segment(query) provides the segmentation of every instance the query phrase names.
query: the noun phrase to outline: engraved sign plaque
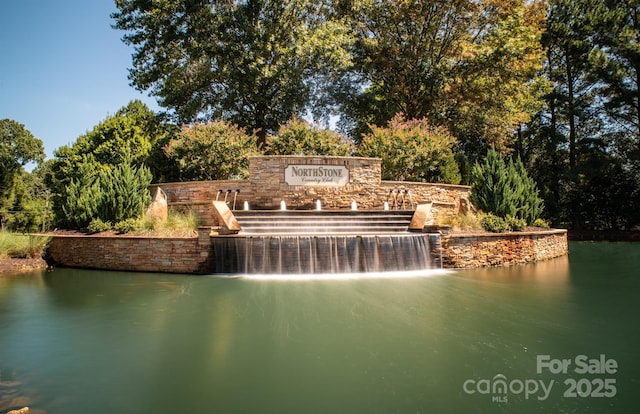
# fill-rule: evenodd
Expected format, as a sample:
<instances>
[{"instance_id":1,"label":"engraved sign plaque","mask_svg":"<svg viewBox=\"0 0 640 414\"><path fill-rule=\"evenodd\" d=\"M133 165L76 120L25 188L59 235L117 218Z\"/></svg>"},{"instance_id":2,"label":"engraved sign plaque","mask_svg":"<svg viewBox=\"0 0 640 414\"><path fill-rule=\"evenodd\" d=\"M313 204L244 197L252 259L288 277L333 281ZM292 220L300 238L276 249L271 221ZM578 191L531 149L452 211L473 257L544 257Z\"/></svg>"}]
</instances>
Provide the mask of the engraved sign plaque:
<instances>
[{"instance_id":1,"label":"engraved sign plaque","mask_svg":"<svg viewBox=\"0 0 640 414\"><path fill-rule=\"evenodd\" d=\"M344 186L348 184L349 180L349 171L346 167L337 165L290 165L285 168L285 181L288 185L295 186Z\"/></svg>"}]
</instances>

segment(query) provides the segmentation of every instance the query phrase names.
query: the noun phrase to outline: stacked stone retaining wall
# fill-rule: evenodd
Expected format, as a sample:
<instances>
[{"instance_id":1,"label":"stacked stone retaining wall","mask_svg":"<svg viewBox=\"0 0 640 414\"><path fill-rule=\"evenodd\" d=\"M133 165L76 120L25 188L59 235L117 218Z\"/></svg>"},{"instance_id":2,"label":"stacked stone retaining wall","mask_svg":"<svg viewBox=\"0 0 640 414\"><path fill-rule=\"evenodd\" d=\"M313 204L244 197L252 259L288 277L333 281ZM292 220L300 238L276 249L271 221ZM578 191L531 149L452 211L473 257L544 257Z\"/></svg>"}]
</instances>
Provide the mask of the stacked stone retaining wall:
<instances>
[{"instance_id":1,"label":"stacked stone retaining wall","mask_svg":"<svg viewBox=\"0 0 640 414\"><path fill-rule=\"evenodd\" d=\"M46 259L49 264L55 266L94 269L129 271L173 273L198 274L208 273L210 268L210 259L209 250L210 242L209 229L200 232L198 237L172 238L145 237L109 236L81 236L54 235L49 244L46 254Z\"/></svg>"},{"instance_id":2,"label":"stacked stone retaining wall","mask_svg":"<svg viewBox=\"0 0 640 414\"><path fill-rule=\"evenodd\" d=\"M47 251L47 261L54 266L112 270L194 274L210 274L215 267L211 251L211 240L210 229L203 228L199 232L199 236L190 238L129 237L123 236L53 236ZM430 235L430 241L434 263L441 262L443 268L471 268L491 266L506 266L544 260L568 254L567 236L565 230L549 230L545 231L499 234L489 233L467 234L453 234L440 237Z\"/></svg>"},{"instance_id":3,"label":"stacked stone retaining wall","mask_svg":"<svg viewBox=\"0 0 640 414\"><path fill-rule=\"evenodd\" d=\"M209 207L213 200L226 200L230 208L242 209L246 201L251 209L278 209L283 199L289 209L314 209L319 199L323 209L350 209L354 200L359 209L383 209L386 201L391 209L413 210L418 203L433 202L432 213L436 221L452 216L470 206L468 201L470 190L468 186L381 180L381 160L373 158L349 157L273 156L262 156L250 158L250 175L248 180L231 180L166 183L152 185L151 190L160 187L167 195L169 207L175 209L190 209L195 212L202 225L218 225ZM285 178L285 170L290 166L324 166L343 167L348 170L349 180L345 185L289 185Z\"/></svg>"},{"instance_id":4,"label":"stacked stone retaining wall","mask_svg":"<svg viewBox=\"0 0 640 414\"><path fill-rule=\"evenodd\" d=\"M443 237L441 242L443 267L448 268L472 268L492 266L506 266L526 263L549 259L568 254L567 230L555 230L503 233L453 234Z\"/></svg>"}]
</instances>

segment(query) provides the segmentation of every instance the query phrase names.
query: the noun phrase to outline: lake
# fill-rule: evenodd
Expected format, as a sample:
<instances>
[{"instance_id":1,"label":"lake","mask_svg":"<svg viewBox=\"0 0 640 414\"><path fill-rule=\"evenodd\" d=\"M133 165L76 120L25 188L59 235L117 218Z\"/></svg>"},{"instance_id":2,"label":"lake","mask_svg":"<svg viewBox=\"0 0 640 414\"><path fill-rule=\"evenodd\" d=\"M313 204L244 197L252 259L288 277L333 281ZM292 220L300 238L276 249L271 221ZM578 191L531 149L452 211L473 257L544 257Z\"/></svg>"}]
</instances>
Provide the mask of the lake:
<instances>
[{"instance_id":1,"label":"lake","mask_svg":"<svg viewBox=\"0 0 640 414\"><path fill-rule=\"evenodd\" d=\"M31 414L142 413L532 413L548 412L631 413L640 405L640 243L570 243L570 256L522 266L339 280L275 280L60 269L32 274L0 277L0 412L29 405Z\"/></svg>"}]
</instances>

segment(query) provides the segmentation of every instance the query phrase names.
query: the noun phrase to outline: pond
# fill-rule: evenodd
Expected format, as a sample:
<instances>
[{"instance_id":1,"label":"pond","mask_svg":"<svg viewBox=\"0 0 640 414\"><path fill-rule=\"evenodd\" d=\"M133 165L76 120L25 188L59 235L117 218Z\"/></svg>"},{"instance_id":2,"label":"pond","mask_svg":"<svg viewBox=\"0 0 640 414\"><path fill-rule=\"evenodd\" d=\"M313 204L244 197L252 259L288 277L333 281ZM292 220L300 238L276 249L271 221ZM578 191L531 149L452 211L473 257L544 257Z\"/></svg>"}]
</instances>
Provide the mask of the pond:
<instances>
[{"instance_id":1,"label":"pond","mask_svg":"<svg viewBox=\"0 0 640 414\"><path fill-rule=\"evenodd\" d=\"M31 414L130 413L446 413L545 412L616 413L635 412L640 402L640 322L640 244L612 243L571 243L570 256L530 265L379 278L336 280L274 280L58 269L48 272L0 278L0 412L29 405Z\"/></svg>"}]
</instances>

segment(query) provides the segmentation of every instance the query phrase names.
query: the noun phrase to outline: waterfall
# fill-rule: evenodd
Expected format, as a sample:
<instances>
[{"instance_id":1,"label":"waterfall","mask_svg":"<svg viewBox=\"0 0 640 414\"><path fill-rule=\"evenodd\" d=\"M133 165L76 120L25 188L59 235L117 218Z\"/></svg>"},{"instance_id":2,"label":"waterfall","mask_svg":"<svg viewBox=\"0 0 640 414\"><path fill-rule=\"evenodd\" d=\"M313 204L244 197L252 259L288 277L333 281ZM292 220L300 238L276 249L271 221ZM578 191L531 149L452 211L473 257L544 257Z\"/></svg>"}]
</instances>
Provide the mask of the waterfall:
<instances>
[{"instance_id":1,"label":"waterfall","mask_svg":"<svg viewBox=\"0 0 640 414\"><path fill-rule=\"evenodd\" d=\"M406 271L412 271L432 268L432 262L428 234L403 234L369 235L267 235L236 237L220 237L212 239L215 268L215 273L266 274L325 274Z\"/></svg>"}]
</instances>

